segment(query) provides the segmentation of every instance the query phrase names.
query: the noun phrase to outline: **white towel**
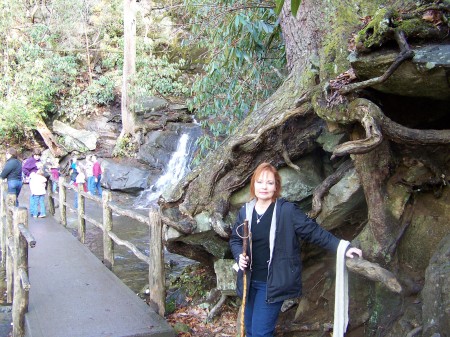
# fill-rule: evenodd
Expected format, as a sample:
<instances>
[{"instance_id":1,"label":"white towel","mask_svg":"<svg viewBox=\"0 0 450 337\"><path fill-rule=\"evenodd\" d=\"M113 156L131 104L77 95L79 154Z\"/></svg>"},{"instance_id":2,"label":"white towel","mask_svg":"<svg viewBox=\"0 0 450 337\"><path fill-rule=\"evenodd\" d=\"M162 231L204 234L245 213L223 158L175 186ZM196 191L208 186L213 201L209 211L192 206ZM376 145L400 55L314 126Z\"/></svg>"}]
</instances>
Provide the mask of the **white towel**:
<instances>
[{"instance_id":1,"label":"white towel","mask_svg":"<svg viewBox=\"0 0 450 337\"><path fill-rule=\"evenodd\" d=\"M348 323L348 307L349 303L348 292L348 275L345 262L345 253L348 246L350 242L343 240L341 240L338 247L336 261L336 271L335 294L335 307L334 314L333 337L343 337L347 329Z\"/></svg>"}]
</instances>

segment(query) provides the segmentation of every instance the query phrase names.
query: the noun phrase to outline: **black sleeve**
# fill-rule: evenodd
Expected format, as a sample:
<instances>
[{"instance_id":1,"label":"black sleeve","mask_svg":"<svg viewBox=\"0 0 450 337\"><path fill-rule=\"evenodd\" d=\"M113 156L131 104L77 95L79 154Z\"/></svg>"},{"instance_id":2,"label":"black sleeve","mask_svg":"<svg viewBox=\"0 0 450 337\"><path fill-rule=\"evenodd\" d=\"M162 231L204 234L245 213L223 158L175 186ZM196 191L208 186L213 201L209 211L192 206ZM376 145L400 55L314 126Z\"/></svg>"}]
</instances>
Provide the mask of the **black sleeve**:
<instances>
[{"instance_id":1,"label":"black sleeve","mask_svg":"<svg viewBox=\"0 0 450 337\"><path fill-rule=\"evenodd\" d=\"M239 226L244 222L245 218L245 206L243 206L239 212L235 223L233 227L232 232L229 243L234 258L237 263L239 259L239 256L242 252L242 248L243 244L242 240L243 232L243 226Z\"/></svg>"}]
</instances>

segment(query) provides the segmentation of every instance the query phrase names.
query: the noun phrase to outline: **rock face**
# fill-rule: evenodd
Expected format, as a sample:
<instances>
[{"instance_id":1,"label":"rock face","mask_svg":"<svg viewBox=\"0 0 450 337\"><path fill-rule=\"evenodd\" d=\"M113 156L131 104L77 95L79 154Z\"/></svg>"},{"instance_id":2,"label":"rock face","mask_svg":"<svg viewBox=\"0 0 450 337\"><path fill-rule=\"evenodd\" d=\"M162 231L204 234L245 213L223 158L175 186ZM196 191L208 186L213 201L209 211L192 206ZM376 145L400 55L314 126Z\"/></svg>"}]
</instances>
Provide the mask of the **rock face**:
<instances>
[{"instance_id":1,"label":"rock face","mask_svg":"<svg viewBox=\"0 0 450 337\"><path fill-rule=\"evenodd\" d=\"M374 86L375 89L387 93L404 96L423 97L440 100L446 100L450 99L449 77L450 65L450 45L432 45L423 45L411 46L416 56L410 61L404 62L392 75L387 81L382 84ZM398 50L381 50L367 54L358 55L354 54L351 57L351 63L359 79L364 80L381 76L394 61L398 54Z\"/></svg>"},{"instance_id":2,"label":"rock face","mask_svg":"<svg viewBox=\"0 0 450 337\"><path fill-rule=\"evenodd\" d=\"M64 145L69 152L73 151L86 152L89 150L95 150L97 146L98 135L94 132L85 130L79 130L72 127L59 121L55 120L53 124L53 131L59 135L62 136Z\"/></svg>"},{"instance_id":3,"label":"rock face","mask_svg":"<svg viewBox=\"0 0 450 337\"><path fill-rule=\"evenodd\" d=\"M421 295L423 303L422 309L423 327L423 336L431 336L435 334L439 334L439 336L450 336L450 233L444 237L438 246L435 253L431 259L429 265L426 270L425 279L425 284Z\"/></svg>"},{"instance_id":4,"label":"rock face","mask_svg":"<svg viewBox=\"0 0 450 337\"><path fill-rule=\"evenodd\" d=\"M189 138L186 155L190 156L195 148L195 141L201 134L201 130L199 126L194 124L174 123L170 123L162 130L151 131L147 133L137 155L137 159L142 162L147 164L152 168L162 171L166 167L171 155L177 148L178 142L182 134L189 134Z\"/></svg>"},{"instance_id":5,"label":"rock face","mask_svg":"<svg viewBox=\"0 0 450 337\"><path fill-rule=\"evenodd\" d=\"M102 185L109 189L114 190L119 190L125 192L136 193L139 191L148 187L148 181L149 171L140 169L131 166L127 166L123 163L115 163L111 161L107 160L102 160L101 164L103 169L102 180Z\"/></svg>"},{"instance_id":6,"label":"rock face","mask_svg":"<svg viewBox=\"0 0 450 337\"><path fill-rule=\"evenodd\" d=\"M321 212L317 218L317 222L323 227L329 230L337 228L347 224L361 223L365 216L365 202L364 193L355 169L351 169L337 184L330 188L329 192L324 199Z\"/></svg>"}]
</instances>

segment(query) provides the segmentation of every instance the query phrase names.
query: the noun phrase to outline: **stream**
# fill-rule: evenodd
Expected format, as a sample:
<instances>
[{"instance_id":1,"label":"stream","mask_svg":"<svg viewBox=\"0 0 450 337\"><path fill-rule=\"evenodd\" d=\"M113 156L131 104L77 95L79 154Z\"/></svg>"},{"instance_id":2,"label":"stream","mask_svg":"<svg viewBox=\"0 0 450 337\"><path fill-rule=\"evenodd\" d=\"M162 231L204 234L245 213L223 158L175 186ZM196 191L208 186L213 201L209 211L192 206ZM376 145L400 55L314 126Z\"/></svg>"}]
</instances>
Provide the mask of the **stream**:
<instances>
[{"instance_id":1,"label":"stream","mask_svg":"<svg viewBox=\"0 0 450 337\"><path fill-rule=\"evenodd\" d=\"M173 186L189 172L188 164L193 153L195 140L187 134L182 134L179 139L177 149L172 155L163 173L150 188L141 192L137 197L129 194L113 191L112 202L123 208L131 209L143 215L148 215L149 208L156 204L157 199L164 190ZM148 264L138 259L127 247L114 244L114 262L113 271L133 292L140 293L148 283ZM132 242L142 253L149 254L149 230L148 226L130 218L113 214L113 231L119 238ZM188 266L198 262L164 250L164 256L166 267L166 279L178 276ZM99 259L103 260L103 231L86 221L86 245ZM93 201L86 199L86 214L101 221L102 217L102 207ZM77 233L77 212L67 210L67 227L76 237ZM73 204L74 192L70 190L67 194L68 202ZM57 208L55 216L59 217Z\"/></svg>"}]
</instances>

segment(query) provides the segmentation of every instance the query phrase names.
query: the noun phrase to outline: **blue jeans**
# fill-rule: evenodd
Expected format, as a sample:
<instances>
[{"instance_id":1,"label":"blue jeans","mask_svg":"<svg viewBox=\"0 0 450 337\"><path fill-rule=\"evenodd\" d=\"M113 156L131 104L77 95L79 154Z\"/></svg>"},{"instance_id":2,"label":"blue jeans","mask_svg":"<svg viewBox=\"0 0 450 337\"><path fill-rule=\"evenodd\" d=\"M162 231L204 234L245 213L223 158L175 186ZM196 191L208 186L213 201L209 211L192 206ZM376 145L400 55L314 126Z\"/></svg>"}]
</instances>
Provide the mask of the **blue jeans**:
<instances>
[{"instance_id":1,"label":"blue jeans","mask_svg":"<svg viewBox=\"0 0 450 337\"><path fill-rule=\"evenodd\" d=\"M30 200L30 212L31 216L35 217L38 216L38 207L39 205L40 215L45 216L46 216L45 201L44 195L31 195Z\"/></svg>"},{"instance_id":2,"label":"blue jeans","mask_svg":"<svg viewBox=\"0 0 450 337\"><path fill-rule=\"evenodd\" d=\"M23 184L21 180L7 180L8 188L8 193L14 193L16 196L16 206L18 207L19 205L18 198Z\"/></svg>"},{"instance_id":3,"label":"blue jeans","mask_svg":"<svg viewBox=\"0 0 450 337\"><path fill-rule=\"evenodd\" d=\"M267 283L262 281L251 280L245 310L245 328L247 337L273 337L276 324L283 301L272 303L266 303L266 293Z\"/></svg>"},{"instance_id":4,"label":"blue jeans","mask_svg":"<svg viewBox=\"0 0 450 337\"><path fill-rule=\"evenodd\" d=\"M95 178L93 176L89 176L88 178L87 176L87 187L90 194L94 195L95 193Z\"/></svg>"},{"instance_id":5,"label":"blue jeans","mask_svg":"<svg viewBox=\"0 0 450 337\"><path fill-rule=\"evenodd\" d=\"M99 196L102 196L101 178L101 175L99 175L97 179L97 181L95 181L95 177L94 176L93 185L93 192L94 196L98 191Z\"/></svg>"}]
</instances>

